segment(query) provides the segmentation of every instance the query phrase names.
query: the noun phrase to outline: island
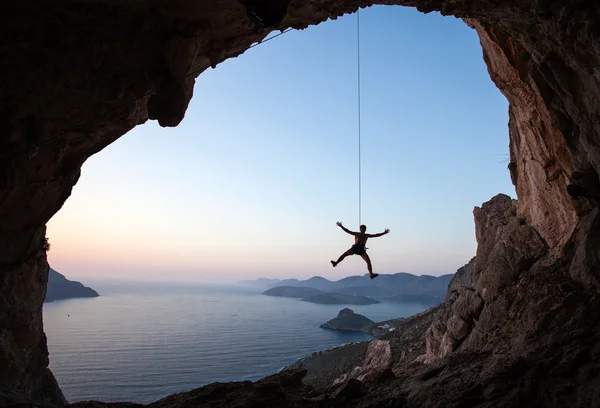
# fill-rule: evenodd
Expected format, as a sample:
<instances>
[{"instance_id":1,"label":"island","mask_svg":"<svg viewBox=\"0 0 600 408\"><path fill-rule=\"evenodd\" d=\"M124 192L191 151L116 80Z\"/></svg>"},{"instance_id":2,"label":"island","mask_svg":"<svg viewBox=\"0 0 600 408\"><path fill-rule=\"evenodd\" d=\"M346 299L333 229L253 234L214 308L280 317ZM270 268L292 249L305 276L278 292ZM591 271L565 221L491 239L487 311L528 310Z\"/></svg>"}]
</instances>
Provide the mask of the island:
<instances>
[{"instance_id":1,"label":"island","mask_svg":"<svg viewBox=\"0 0 600 408\"><path fill-rule=\"evenodd\" d=\"M352 310L348 308L340 310L338 316L319 326L326 329L345 331L358 331L377 337L387 334L394 331L406 323L409 319L405 318L400 318L392 319L380 322L375 322L362 315L356 313ZM420 316L418 314L414 316Z\"/></svg>"},{"instance_id":2,"label":"island","mask_svg":"<svg viewBox=\"0 0 600 408\"><path fill-rule=\"evenodd\" d=\"M364 296L360 296L348 295L337 293L321 293L301 300L303 301L321 304L341 304L364 305L368 305L381 303L380 301Z\"/></svg>"},{"instance_id":3,"label":"island","mask_svg":"<svg viewBox=\"0 0 600 408\"><path fill-rule=\"evenodd\" d=\"M369 331L370 327L376 323L362 315L354 313L354 311L348 308L344 308L339 313L337 317L319 326L322 327L321 328L346 331L357 331L371 334Z\"/></svg>"},{"instance_id":4,"label":"island","mask_svg":"<svg viewBox=\"0 0 600 408\"><path fill-rule=\"evenodd\" d=\"M100 295L94 290L85 286L80 282L68 280L65 276L50 268L48 277L48 281L45 302L52 302L58 300L74 298L88 298L97 297Z\"/></svg>"},{"instance_id":5,"label":"island","mask_svg":"<svg viewBox=\"0 0 600 408\"><path fill-rule=\"evenodd\" d=\"M278 286L267 290L263 292L264 295L282 297L302 298L306 298L324 293L322 291L311 287L305 287L283 286Z\"/></svg>"},{"instance_id":6,"label":"island","mask_svg":"<svg viewBox=\"0 0 600 408\"><path fill-rule=\"evenodd\" d=\"M263 294L269 296L282 297L301 298L302 301L321 304L340 304L367 305L381 303L380 301L364 296L349 295L340 293L324 292L318 289L310 287L282 286L279 286L263 291Z\"/></svg>"}]
</instances>

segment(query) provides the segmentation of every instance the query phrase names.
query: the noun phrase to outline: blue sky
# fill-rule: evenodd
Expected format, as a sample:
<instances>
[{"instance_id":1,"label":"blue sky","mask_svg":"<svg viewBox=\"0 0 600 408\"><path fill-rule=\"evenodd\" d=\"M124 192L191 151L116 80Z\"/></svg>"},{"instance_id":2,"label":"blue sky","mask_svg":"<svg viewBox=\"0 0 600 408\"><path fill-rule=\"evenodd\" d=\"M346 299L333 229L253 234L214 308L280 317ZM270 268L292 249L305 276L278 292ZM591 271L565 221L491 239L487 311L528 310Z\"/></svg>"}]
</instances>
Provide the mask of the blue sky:
<instances>
[{"instance_id":1,"label":"blue sky","mask_svg":"<svg viewBox=\"0 0 600 408\"><path fill-rule=\"evenodd\" d=\"M335 226L336 220L355 230L358 222L357 150L356 15L349 15L302 31L291 31L201 74L185 119L177 128L160 128L154 121L138 127L87 161L71 198L49 223L50 264L72 278L101 277L133 280L226 281L257 277L308 277L318 274L333 279L367 272L360 257L350 257L334 270L328 263L351 245L353 239ZM425 15L406 7L372 7L361 11L362 194L363 222L373 234L389 227L392 233L368 244L376 273L406 272L437 275L454 272L474 255L476 247L472 210L500 192L515 196L507 168L508 158L507 102L489 78L476 33L458 19L432 14Z\"/></svg>"}]
</instances>

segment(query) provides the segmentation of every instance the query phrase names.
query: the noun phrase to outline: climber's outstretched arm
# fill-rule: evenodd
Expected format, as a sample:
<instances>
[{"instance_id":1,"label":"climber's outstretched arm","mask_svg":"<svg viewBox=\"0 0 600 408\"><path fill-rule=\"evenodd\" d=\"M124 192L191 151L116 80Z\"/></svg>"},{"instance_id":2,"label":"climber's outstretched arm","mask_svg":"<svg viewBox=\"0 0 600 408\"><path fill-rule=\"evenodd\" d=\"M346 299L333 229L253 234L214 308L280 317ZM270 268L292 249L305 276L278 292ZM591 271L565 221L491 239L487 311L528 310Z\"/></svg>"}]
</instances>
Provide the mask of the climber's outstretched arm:
<instances>
[{"instance_id":1,"label":"climber's outstretched arm","mask_svg":"<svg viewBox=\"0 0 600 408\"><path fill-rule=\"evenodd\" d=\"M368 237L370 238L379 237L387 234L391 231L389 229L385 229L385 231L381 233L373 234L369 234Z\"/></svg>"},{"instance_id":2,"label":"climber's outstretched arm","mask_svg":"<svg viewBox=\"0 0 600 408\"><path fill-rule=\"evenodd\" d=\"M343 226L341 222L337 222L336 225L338 226L347 233L352 235L356 235L358 233L349 230Z\"/></svg>"}]
</instances>

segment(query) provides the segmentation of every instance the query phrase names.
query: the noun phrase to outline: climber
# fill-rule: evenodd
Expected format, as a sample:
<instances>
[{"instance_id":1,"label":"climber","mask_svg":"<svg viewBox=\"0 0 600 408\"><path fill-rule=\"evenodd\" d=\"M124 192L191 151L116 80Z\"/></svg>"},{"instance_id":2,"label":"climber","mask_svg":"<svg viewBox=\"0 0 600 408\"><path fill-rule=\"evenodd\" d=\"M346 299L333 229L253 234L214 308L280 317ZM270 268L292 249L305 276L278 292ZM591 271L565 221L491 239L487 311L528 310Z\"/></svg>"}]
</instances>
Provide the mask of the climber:
<instances>
[{"instance_id":1,"label":"climber","mask_svg":"<svg viewBox=\"0 0 600 408\"><path fill-rule=\"evenodd\" d=\"M355 244L348 250L341 255L337 261L331 261L332 266L335 267L346 257L350 255L359 255L366 261L370 278L373 279L379 275L372 272L372 267L370 259L366 251L365 245L369 237L370 238L379 237L389 233L390 229L385 229L384 232L376 234L366 234L366 225L360 225L360 232L353 232L344 227L340 221L335 224L347 233L353 235L355 238Z\"/></svg>"}]
</instances>

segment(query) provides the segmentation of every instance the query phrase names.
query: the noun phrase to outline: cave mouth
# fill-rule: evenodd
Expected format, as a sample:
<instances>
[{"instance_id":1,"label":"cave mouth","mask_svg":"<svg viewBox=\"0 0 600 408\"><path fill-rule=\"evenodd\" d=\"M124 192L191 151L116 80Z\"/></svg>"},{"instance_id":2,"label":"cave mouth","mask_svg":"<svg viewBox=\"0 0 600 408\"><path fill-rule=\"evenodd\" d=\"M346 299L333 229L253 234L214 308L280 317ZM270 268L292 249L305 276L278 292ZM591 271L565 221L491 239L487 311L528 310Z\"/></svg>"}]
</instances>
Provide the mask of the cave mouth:
<instances>
[{"instance_id":1,"label":"cave mouth","mask_svg":"<svg viewBox=\"0 0 600 408\"><path fill-rule=\"evenodd\" d=\"M355 60L355 45L347 40L355 28L353 14L265 44L199 77L195 86L196 98L190 103L185 120L175 129L165 130L151 123L140 126L84 163L82 175L70 199L47 226L52 249L48 255L50 265L68 275L69 270L91 270L90 263L96 263L97 275L126 270L127 279L155 279L154 262L164 265L164 259L176 260L163 247L183 247L210 262L222 249L208 242L189 247L190 236L202 241L202 230L217 231L225 229L223 222L263 236L261 246L277 249L279 258L294 259L296 251L283 252L311 238L282 236L283 228L294 230L296 221L287 226L279 224L280 219L300 217L303 225L299 232L334 238L337 243L318 241L305 249L315 260L303 267L331 279L332 270L322 268L348 240L336 234L335 219L355 220L355 187L347 186L348 173L354 174L356 145L345 141L356 136L356 108L355 69L346 65ZM373 8L363 11L364 98L365 192L372 196L364 213L397 233L371 244L376 270L382 273L408 272L441 274L451 273L473 256L475 247L471 208L497 191L510 187L507 171L506 102L489 79L475 33L458 20L400 7L389 9ZM52 370L68 400L106 399L106 389L82 395L71 389L90 391L81 375L77 387L63 385L63 373L87 365L81 358L53 365L53 335L61 335L46 328ZM439 174L419 196L421 214L414 207L402 210L405 219L390 219L403 200L379 189L399 182L405 191L413 191L434 174ZM244 258L240 267L282 269L286 264L269 265L271 255L254 246L248 254L238 249L235 256ZM438 247L436 257L449 257L418 270L393 264L421 253L425 245ZM252 205L254 191L275 195L278 230ZM423 37L425 45L431 37L446 39L423 53L421 45L395 51L396 38ZM131 258L103 265L101 261L109 256L112 247L134 255L150 263L130 268ZM337 210L329 204L326 217L314 216L318 206L302 210L307 204L330 200L331 190L342 196ZM310 154L311 169L301 170L307 185L295 182L294 173L316 146L322 146L323 152ZM228 216L202 203L194 194L209 190L220 209L227 206ZM424 223L433 225L446 219L454 220L441 228L440 238L418 232ZM347 275L363 269L358 259L333 271ZM283 198L279 192L284 178L293 183L293 200ZM313 183L330 185L290 208L298 197L310 194ZM447 132L442 135L438 126L427 127L417 111L443 125ZM273 143L281 129L290 129L289 143ZM439 203L434 198L444 194L449 214L439 214ZM93 259L68 260L73 252L90 254ZM342 55L323 60L329 50L345 48ZM219 192L232 189L242 197L225 199ZM402 174L422 174L414 182L401 182ZM249 242L252 238L238 231L235 243ZM467 193L477 191L464 200L454 200L448 195ZM261 108L276 98L282 110ZM254 68L271 60L271 65L258 76ZM379 162L392 162L400 155L401 167L388 167ZM189 267L203 282L212 278L193 270L205 265ZM184 225L183 219L193 219L196 213L204 214L201 220ZM341 164L332 167L330 155L341 155ZM386 260L385 254L398 248L404 252ZM224 274L236 267L211 266ZM394 31L394 21L412 23ZM235 127L223 119L235 112ZM185 231L178 235L167 225L177 225ZM235 199L245 206L230 208L228 202ZM405 72L398 68L398 61L409 61ZM478 89L461 97L457 89ZM226 187L216 186L219 177L226 177ZM257 174L251 171L267 161L268 165ZM213 133L227 140L211 143ZM379 200L385 201L383 215L377 208ZM124 368L127 364L116 358L114 366ZM461 55L460 64L453 58L442 64L451 55ZM389 106L402 106L403 113L398 114ZM383 49L391 50L385 58L378 58ZM264 256L253 266L251 257ZM502 144L506 155L496 156ZM373 24L385 14L384 24ZM376 122L387 120L391 123L383 127ZM288 154L285 158L272 157L281 152ZM423 73L422 63L433 67ZM175 180L181 180L192 189L185 188ZM330 180L322 173L336 173ZM414 155L424 155L423 159L411 160ZM417 81L428 86L409 86ZM490 108L477 109L488 101ZM368 77L382 76L376 83ZM432 142L441 147L430 151ZM277 91L286 86L286 96ZM453 169L442 175L440 168ZM399 143L390 143L392 138L402 139ZM309 93L306 84L315 84ZM256 225L249 223L248 218L256 219ZM446 191L453 183L456 191ZM286 85L291 79L299 85ZM218 164L210 157L220 156ZM266 184L272 191L260 190ZM399 133L397 125L408 131ZM439 33L429 31L441 26ZM419 224L409 221L420 217ZM246 101L258 107L252 110ZM180 203L192 203L189 209ZM161 271L172 275L178 271ZM332 217L324 226L322 220Z\"/></svg>"},{"instance_id":2,"label":"cave mouth","mask_svg":"<svg viewBox=\"0 0 600 408\"><path fill-rule=\"evenodd\" d=\"M0 382L33 398L63 401L48 365L48 354L42 326L42 305L47 281L46 222L61 208L79 177L82 163L137 125L154 118L163 126L175 126L182 120L193 93L194 75L238 55L274 30L299 29L351 12L367 3L325 1L302 4L285 0L229 2L230 7L180 0L174 3L132 2L123 5L101 2L55 4L43 1L25 6L15 1L3 5L0 69L4 80L0 113L2 177L0 181L0 301L1 317ZM520 1L483 2L399 1L381 3L411 5L424 12L436 11L461 18L478 33L490 76L509 102L510 174L519 198L518 211L522 225L531 226L547 250L546 256L562 261L561 271L588 291L597 292L600 287L597 270L598 201L600 194L596 95L600 88L595 72L599 64L597 48L597 11L591 3L566 4L539 2L526 7Z\"/></svg>"},{"instance_id":3,"label":"cave mouth","mask_svg":"<svg viewBox=\"0 0 600 408\"><path fill-rule=\"evenodd\" d=\"M191 102L186 119L175 129L161 129L154 121L144 124L88 160L72 197L49 223L47 235L51 241L50 263L63 272L91 269L89 263L68 261L70 253L87 254L99 263L114 251L118 260L123 250L143 259L176 258L177 246L206 257L212 263L235 250L245 267L279 269L289 266L288 258L305 270L319 270L322 261L298 259L293 242L311 242L308 231L335 239L337 231L330 224L338 218L351 226L357 221L357 169L356 42L349 39L355 32L355 14L270 41L200 76L194 88L198 97ZM363 11L362 121L363 215L371 230L395 227L398 232L377 243L383 253L400 249L397 259L411 262L397 267L403 270L439 274L463 264L475 251L471 209L499 191L514 196L508 175L507 104L487 75L475 32L459 20L434 14L425 15L411 8L378 6ZM425 268L417 266L420 256L410 255L433 245L458 254ZM318 240L308 251L325 260L339 249ZM252 263L257 256L269 263L269 248L279 248L280 264L257 265ZM188 244L208 231L222 231L205 244ZM259 246L244 247L243 242L251 242L253 231L266 235ZM439 239L419 232L423 225L435 236L433 225L442 224ZM402 46L404 37L423 39L412 46ZM446 197L448 210L440 211L438 197ZM286 233L286 228L298 227L299 238ZM123 269L118 263L106 265L106 269ZM136 260L126 257L124 265L129 267ZM222 224L243 225L242 231ZM428 45L432 38L443 38L435 45ZM400 236L413 236L413 241L399 240ZM212 192L210 201L203 198L206 191ZM398 185L403 193L390 192ZM137 268L140 278L149 276ZM100 266L94 273L105 276ZM278 222L267 220L270 213Z\"/></svg>"}]
</instances>

